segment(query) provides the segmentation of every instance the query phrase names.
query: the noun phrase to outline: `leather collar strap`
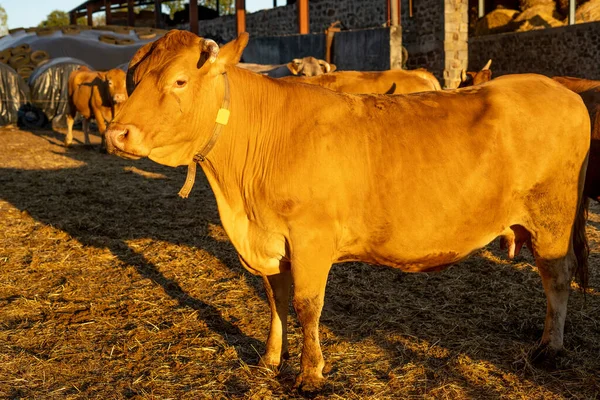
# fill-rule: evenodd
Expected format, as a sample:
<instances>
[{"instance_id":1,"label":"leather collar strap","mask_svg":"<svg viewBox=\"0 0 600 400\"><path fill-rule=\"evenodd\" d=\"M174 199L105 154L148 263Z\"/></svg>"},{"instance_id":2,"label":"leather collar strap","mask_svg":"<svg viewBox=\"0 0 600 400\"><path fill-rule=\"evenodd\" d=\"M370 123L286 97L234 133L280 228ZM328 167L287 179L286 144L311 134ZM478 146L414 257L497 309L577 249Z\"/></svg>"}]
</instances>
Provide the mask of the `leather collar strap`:
<instances>
[{"instance_id":1,"label":"leather collar strap","mask_svg":"<svg viewBox=\"0 0 600 400\"><path fill-rule=\"evenodd\" d=\"M202 148L199 152L194 155L193 160L188 166L188 170L186 180L178 195L183 198L187 198L194 184L195 180L197 163L205 161L207 155L214 146L220 134L222 129L228 122L230 113L229 109L230 101L230 93L229 82L226 71L224 73L225 91L222 105L217 114L214 127L213 132L207 143Z\"/></svg>"}]
</instances>

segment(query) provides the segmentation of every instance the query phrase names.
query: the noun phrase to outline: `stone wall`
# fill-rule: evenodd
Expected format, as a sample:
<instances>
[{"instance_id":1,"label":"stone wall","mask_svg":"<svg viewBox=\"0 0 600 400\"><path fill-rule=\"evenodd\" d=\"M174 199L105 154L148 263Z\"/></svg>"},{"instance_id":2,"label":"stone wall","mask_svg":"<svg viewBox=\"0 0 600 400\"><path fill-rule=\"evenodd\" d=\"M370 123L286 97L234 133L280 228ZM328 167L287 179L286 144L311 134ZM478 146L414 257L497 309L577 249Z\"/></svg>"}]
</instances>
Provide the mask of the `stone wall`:
<instances>
[{"instance_id":1,"label":"stone wall","mask_svg":"<svg viewBox=\"0 0 600 400\"><path fill-rule=\"evenodd\" d=\"M582 24L527 32L497 34L472 38L469 41L469 69L480 69L491 58L493 62L491 67L494 77L506 74L533 72L550 76L561 75L580 77L600 80L600 21Z\"/></svg>"},{"instance_id":2,"label":"stone wall","mask_svg":"<svg viewBox=\"0 0 600 400\"><path fill-rule=\"evenodd\" d=\"M347 30L380 27L386 24L387 0L309 0L309 14L310 32L317 33L323 32L331 23L339 20ZM299 30L296 4L288 5L246 14L246 28L250 35L255 37L296 34ZM236 31L235 16L224 16L216 19L199 21L199 36L207 36L220 37L224 41L229 41L237 36ZM185 29L190 26L185 24L178 28Z\"/></svg>"},{"instance_id":3,"label":"stone wall","mask_svg":"<svg viewBox=\"0 0 600 400\"><path fill-rule=\"evenodd\" d=\"M413 1L413 16L411 17L409 11L409 0L401 0L401 11L402 41L409 54L407 69L425 68L434 73L441 83L442 79L444 67L444 4L443 0L425 0Z\"/></svg>"}]
</instances>

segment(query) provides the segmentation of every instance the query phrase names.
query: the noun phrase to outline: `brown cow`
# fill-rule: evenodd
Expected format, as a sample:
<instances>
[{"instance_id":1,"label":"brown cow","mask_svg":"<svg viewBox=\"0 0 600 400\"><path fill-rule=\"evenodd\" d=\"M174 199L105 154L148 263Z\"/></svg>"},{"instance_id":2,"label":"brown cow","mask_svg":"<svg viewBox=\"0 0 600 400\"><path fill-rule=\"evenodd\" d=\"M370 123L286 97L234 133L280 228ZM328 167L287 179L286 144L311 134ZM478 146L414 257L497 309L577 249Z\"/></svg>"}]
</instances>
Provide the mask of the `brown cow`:
<instances>
[{"instance_id":1,"label":"brown cow","mask_svg":"<svg viewBox=\"0 0 600 400\"><path fill-rule=\"evenodd\" d=\"M545 76L516 74L465 90L435 91L400 96L354 95L265 77L236 67L248 39L247 33L222 47L189 32L172 30L160 39L139 49L129 64L128 81L132 85L129 99L106 131L108 152L133 159L145 157L168 166L188 165L192 171L199 162L216 197L222 223L246 270L263 277L271 312L271 327L262 364L278 366L287 353L287 313L292 283L294 290L293 304L303 331L301 371L296 384L307 391L322 385L324 362L319 341L319 323L327 280L332 263L352 260L385 265L411 272L439 270L462 259L516 226L530 234L548 302L545 329L536 355L550 356L563 348L563 331L572 274L587 271L587 246L582 192L588 149L589 117L580 97Z\"/></svg>"},{"instance_id":2,"label":"brown cow","mask_svg":"<svg viewBox=\"0 0 600 400\"><path fill-rule=\"evenodd\" d=\"M126 73L121 69L112 69L106 72L98 71L93 71L83 65L77 70L73 71L70 75L68 84L69 106L67 117L68 132L64 142L67 147L72 143L72 128L77 111L83 116L83 127L85 138L85 143L89 145L89 120L95 118L102 139L101 148L105 147L105 132L107 123L111 121L128 97L125 82Z\"/></svg>"},{"instance_id":3,"label":"brown cow","mask_svg":"<svg viewBox=\"0 0 600 400\"><path fill-rule=\"evenodd\" d=\"M334 73L311 77L286 77L280 79L290 82L298 82L321 86L335 91L358 94L403 94L436 90L442 90L439 82L434 75L424 69L412 70L399 70L375 71L364 72L358 71L339 71Z\"/></svg>"},{"instance_id":4,"label":"brown cow","mask_svg":"<svg viewBox=\"0 0 600 400\"><path fill-rule=\"evenodd\" d=\"M471 86L481 84L491 80L492 72L490 68L492 61L491 58L484 67L480 71L474 72L462 70L461 73L461 83L459 84L459 88Z\"/></svg>"},{"instance_id":5,"label":"brown cow","mask_svg":"<svg viewBox=\"0 0 600 400\"><path fill-rule=\"evenodd\" d=\"M238 67L246 69L272 77L278 78L295 75L302 76L316 76L335 71L336 70L336 66L325 61L311 57L305 57L301 59L295 59L286 64L280 65L273 65L246 63L238 63Z\"/></svg>"},{"instance_id":6,"label":"brown cow","mask_svg":"<svg viewBox=\"0 0 600 400\"><path fill-rule=\"evenodd\" d=\"M589 155L589 159L584 188L584 195L593 200L600 201L600 81L582 79L571 77L553 77L553 79L574 92L580 95L587 108L591 121L591 141ZM522 233L517 232L501 237L500 243L501 249L508 249L508 259L518 256L522 247L527 241L527 236ZM531 248L530 244L527 245Z\"/></svg>"}]
</instances>

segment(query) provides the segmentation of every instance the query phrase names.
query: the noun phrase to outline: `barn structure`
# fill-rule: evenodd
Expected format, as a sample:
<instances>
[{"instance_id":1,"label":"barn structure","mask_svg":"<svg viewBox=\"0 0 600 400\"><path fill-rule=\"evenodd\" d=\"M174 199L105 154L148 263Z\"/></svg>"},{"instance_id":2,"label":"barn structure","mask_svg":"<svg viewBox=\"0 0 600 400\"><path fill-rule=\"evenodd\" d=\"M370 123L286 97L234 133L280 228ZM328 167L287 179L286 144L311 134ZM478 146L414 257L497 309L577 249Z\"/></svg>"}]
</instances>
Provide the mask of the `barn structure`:
<instances>
[{"instance_id":1,"label":"barn structure","mask_svg":"<svg viewBox=\"0 0 600 400\"><path fill-rule=\"evenodd\" d=\"M170 25L225 42L234 38L241 32L248 31L252 37L244 56L245 62L276 64L287 62L291 59L310 55L321 58L329 58L339 69L378 70L402 67L402 45L408 50L407 68L428 68L448 87L457 87L461 69L477 69L490 58L494 60L493 68L495 77L506 73L535 72L551 75L571 75L600 80L600 71L597 67L600 61L600 0L587 0L587 14L576 15L576 10L585 0L505 0L299 0L273 1L274 8L246 14L246 0L235 0L235 15L219 15L219 0L215 10L198 5L198 0L192 0ZM93 12L105 12L107 24L120 23L135 26L134 6L154 3L154 27L167 27L164 16L159 12L163 0L88 0L70 12L72 22L84 14L91 25ZM508 13L504 9L514 6L524 8L527 4L551 6L552 23L540 12L532 13L526 21L523 17L519 25L528 24L532 27L526 32L502 31L482 36L473 36L475 22L489 23L484 18L488 12ZM127 18L116 18L116 10L127 7ZM340 21L341 32L328 27L336 21Z\"/></svg>"}]
</instances>

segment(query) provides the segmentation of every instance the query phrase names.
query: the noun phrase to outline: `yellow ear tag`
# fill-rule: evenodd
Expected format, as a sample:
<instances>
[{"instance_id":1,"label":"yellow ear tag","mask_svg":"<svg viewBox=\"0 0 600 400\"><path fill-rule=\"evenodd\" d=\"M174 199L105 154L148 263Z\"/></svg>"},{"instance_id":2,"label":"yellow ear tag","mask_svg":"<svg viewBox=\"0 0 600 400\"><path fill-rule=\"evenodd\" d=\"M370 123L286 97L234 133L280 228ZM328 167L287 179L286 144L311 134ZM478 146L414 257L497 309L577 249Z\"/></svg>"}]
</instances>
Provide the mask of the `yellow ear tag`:
<instances>
[{"instance_id":1,"label":"yellow ear tag","mask_svg":"<svg viewBox=\"0 0 600 400\"><path fill-rule=\"evenodd\" d=\"M222 125L227 125L229 119L230 113L229 109L220 108L217 115L216 120L215 122Z\"/></svg>"}]
</instances>

